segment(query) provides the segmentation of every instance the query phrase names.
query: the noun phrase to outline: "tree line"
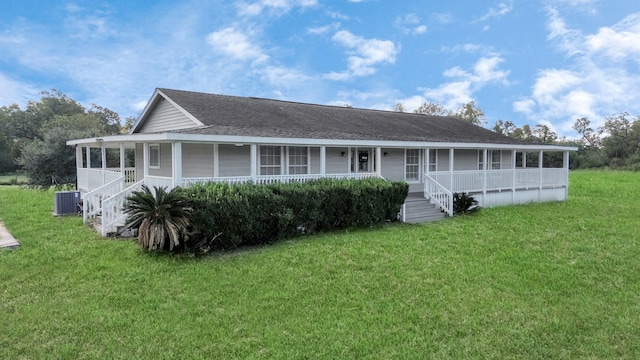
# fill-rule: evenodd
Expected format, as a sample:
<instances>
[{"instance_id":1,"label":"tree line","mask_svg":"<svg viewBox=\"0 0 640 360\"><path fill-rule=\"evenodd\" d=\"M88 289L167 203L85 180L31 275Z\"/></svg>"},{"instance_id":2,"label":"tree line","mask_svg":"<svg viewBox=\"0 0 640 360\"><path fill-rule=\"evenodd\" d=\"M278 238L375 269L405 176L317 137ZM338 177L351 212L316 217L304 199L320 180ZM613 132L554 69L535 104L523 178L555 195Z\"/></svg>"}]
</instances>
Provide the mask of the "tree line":
<instances>
[{"instance_id":1,"label":"tree line","mask_svg":"<svg viewBox=\"0 0 640 360\"><path fill-rule=\"evenodd\" d=\"M24 172L32 185L48 186L55 184L74 183L76 174L75 150L66 144L66 140L126 133L134 122L134 118L127 118L123 126L118 114L105 107L93 104L88 109L58 90L42 91L40 100L28 102L23 110L16 104L0 107L0 173ZM92 158L100 155L92 153Z\"/></svg>"}]
</instances>

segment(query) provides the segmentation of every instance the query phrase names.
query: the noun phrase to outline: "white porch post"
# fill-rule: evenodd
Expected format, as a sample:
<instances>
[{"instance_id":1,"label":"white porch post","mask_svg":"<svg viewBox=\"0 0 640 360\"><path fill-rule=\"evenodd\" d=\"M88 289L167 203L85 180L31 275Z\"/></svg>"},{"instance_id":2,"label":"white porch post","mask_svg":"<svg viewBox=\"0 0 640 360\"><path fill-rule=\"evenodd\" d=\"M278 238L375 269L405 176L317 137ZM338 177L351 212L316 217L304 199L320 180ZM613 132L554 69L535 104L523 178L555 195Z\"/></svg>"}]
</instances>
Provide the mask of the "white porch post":
<instances>
[{"instance_id":1,"label":"white porch post","mask_svg":"<svg viewBox=\"0 0 640 360\"><path fill-rule=\"evenodd\" d=\"M87 169L90 169L91 167L90 147L90 145L85 148L85 149L87 161Z\"/></svg>"},{"instance_id":2,"label":"white porch post","mask_svg":"<svg viewBox=\"0 0 640 360\"><path fill-rule=\"evenodd\" d=\"M563 154L563 169L564 167L566 173L565 192L565 197L564 201L568 199L568 195L569 175L569 166L570 164L569 151L564 151Z\"/></svg>"},{"instance_id":3,"label":"white porch post","mask_svg":"<svg viewBox=\"0 0 640 360\"><path fill-rule=\"evenodd\" d=\"M250 157L251 169L250 174L255 183L256 179L257 181L257 169L258 165L257 156L257 145L255 144L251 144L250 147Z\"/></svg>"},{"instance_id":4,"label":"white porch post","mask_svg":"<svg viewBox=\"0 0 640 360\"><path fill-rule=\"evenodd\" d=\"M382 156L381 147L376 147L375 150L375 172L379 178L381 175L381 158Z\"/></svg>"},{"instance_id":5,"label":"white porch post","mask_svg":"<svg viewBox=\"0 0 640 360\"><path fill-rule=\"evenodd\" d=\"M425 170L425 174L429 175L430 170L429 168L430 154L430 150L429 148L425 148L424 150L425 156L423 160ZM425 180L426 182L426 179Z\"/></svg>"},{"instance_id":6,"label":"white porch post","mask_svg":"<svg viewBox=\"0 0 640 360\"><path fill-rule=\"evenodd\" d=\"M326 146L321 146L320 149L320 173L321 175L325 175L326 173Z\"/></svg>"},{"instance_id":7,"label":"white porch post","mask_svg":"<svg viewBox=\"0 0 640 360\"><path fill-rule=\"evenodd\" d=\"M219 178L219 146L217 143L213 145L213 162L214 160L213 176L217 178L218 176Z\"/></svg>"},{"instance_id":8,"label":"white porch post","mask_svg":"<svg viewBox=\"0 0 640 360\"><path fill-rule=\"evenodd\" d=\"M76 150L75 148L76 156L76 165L77 169L81 169L83 166L82 151L82 147L78 145L76 145Z\"/></svg>"},{"instance_id":9,"label":"white porch post","mask_svg":"<svg viewBox=\"0 0 640 360\"><path fill-rule=\"evenodd\" d=\"M538 170L539 168L539 184L538 191L539 197L538 201L541 201L542 197L542 193L543 175L543 150L540 150L539 153Z\"/></svg>"},{"instance_id":10,"label":"white porch post","mask_svg":"<svg viewBox=\"0 0 640 360\"><path fill-rule=\"evenodd\" d=\"M172 186L175 187L182 185L182 142L173 142L172 145Z\"/></svg>"},{"instance_id":11,"label":"white porch post","mask_svg":"<svg viewBox=\"0 0 640 360\"><path fill-rule=\"evenodd\" d=\"M352 155L352 149L351 147L347 147L347 155L346 153L347 159L347 173L351 173L352 165L352 158L351 153ZM357 172L357 166L354 166L355 171L353 172Z\"/></svg>"},{"instance_id":12,"label":"white porch post","mask_svg":"<svg viewBox=\"0 0 640 360\"><path fill-rule=\"evenodd\" d=\"M119 145L120 155L120 169L121 175L125 176L125 152L124 143L120 143Z\"/></svg>"},{"instance_id":13,"label":"white porch post","mask_svg":"<svg viewBox=\"0 0 640 360\"><path fill-rule=\"evenodd\" d=\"M515 200L516 182L516 149L512 150L511 162L512 172L512 204L513 204Z\"/></svg>"},{"instance_id":14,"label":"white porch post","mask_svg":"<svg viewBox=\"0 0 640 360\"><path fill-rule=\"evenodd\" d=\"M487 187L487 178L488 158L488 150L489 149L485 148L481 151L483 151L483 190L483 202L486 197Z\"/></svg>"},{"instance_id":15,"label":"white porch post","mask_svg":"<svg viewBox=\"0 0 640 360\"><path fill-rule=\"evenodd\" d=\"M527 167L527 153L525 152L523 152L522 161L522 167L526 169Z\"/></svg>"},{"instance_id":16,"label":"white porch post","mask_svg":"<svg viewBox=\"0 0 640 360\"><path fill-rule=\"evenodd\" d=\"M147 179L149 175L149 144L145 142L144 144L143 142L143 179Z\"/></svg>"},{"instance_id":17,"label":"white porch post","mask_svg":"<svg viewBox=\"0 0 640 360\"><path fill-rule=\"evenodd\" d=\"M449 161L450 181L450 185L449 190L455 193L454 188L454 148L450 148L449 153Z\"/></svg>"},{"instance_id":18,"label":"white porch post","mask_svg":"<svg viewBox=\"0 0 640 360\"><path fill-rule=\"evenodd\" d=\"M105 183L106 177L106 153L106 149L104 145L101 140L101 160L102 180L102 185L106 184Z\"/></svg>"}]
</instances>

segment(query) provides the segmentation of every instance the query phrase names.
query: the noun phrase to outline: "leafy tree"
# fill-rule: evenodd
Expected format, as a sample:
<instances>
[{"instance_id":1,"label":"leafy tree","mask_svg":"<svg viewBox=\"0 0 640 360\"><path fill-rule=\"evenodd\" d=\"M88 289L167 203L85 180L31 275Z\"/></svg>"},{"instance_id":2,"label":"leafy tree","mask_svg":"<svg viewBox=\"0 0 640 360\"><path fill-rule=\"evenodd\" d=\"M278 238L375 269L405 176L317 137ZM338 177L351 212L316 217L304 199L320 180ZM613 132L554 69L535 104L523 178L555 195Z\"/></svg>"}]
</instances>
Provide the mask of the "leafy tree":
<instances>
[{"instance_id":1,"label":"leafy tree","mask_svg":"<svg viewBox=\"0 0 640 360\"><path fill-rule=\"evenodd\" d=\"M485 113L473 100L468 103L461 105L452 115L473 124L481 126L486 122L485 117Z\"/></svg>"},{"instance_id":2,"label":"leafy tree","mask_svg":"<svg viewBox=\"0 0 640 360\"><path fill-rule=\"evenodd\" d=\"M551 130L549 126L542 124L536 124L533 130L533 134L537 142L544 144L551 144L557 140L557 133Z\"/></svg>"},{"instance_id":3,"label":"leafy tree","mask_svg":"<svg viewBox=\"0 0 640 360\"><path fill-rule=\"evenodd\" d=\"M0 173L6 173L14 171L16 166L13 160L14 160L12 154L13 151L11 142L0 127Z\"/></svg>"},{"instance_id":4,"label":"leafy tree","mask_svg":"<svg viewBox=\"0 0 640 360\"><path fill-rule=\"evenodd\" d=\"M17 162L22 166L29 179L30 184L47 187L51 185L75 182L76 168L75 150L71 147L66 145L66 141L77 138L100 136L104 131L103 123L95 115L83 114L75 114L73 115L58 115L41 126L42 139L35 139L26 143Z\"/></svg>"},{"instance_id":5,"label":"leafy tree","mask_svg":"<svg viewBox=\"0 0 640 360\"><path fill-rule=\"evenodd\" d=\"M156 249L172 251L180 247L187 235L187 230L190 224L190 217L192 213L188 196L179 187L167 192L165 187L154 187L153 194L148 186L143 185L142 191L136 191L126 199L125 211L128 215L127 227L138 228L138 242L143 249L151 251Z\"/></svg>"},{"instance_id":6,"label":"leafy tree","mask_svg":"<svg viewBox=\"0 0 640 360\"><path fill-rule=\"evenodd\" d=\"M406 110L403 104L399 102L395 104L394 111L397 112L405 112Z\"/></svg>"},{"instance_id":7,"label":"leafy tree","mask_svg":"<svg viewBox=\"0 0 640 360\"><path fill-rule=\"evenodd\" d=\"M513 133L517 128L514 123L508 120L507 121L497 120L492 129L494 132L507 136L511 136Z\"/></svg>"},{"instance_id":8,"label":"leafy tree","mask_svg":"<svg viewBox=\"0 0 640 360\"><path fill-rule=\"evenodd\" d=\"M414 110L414 113L419 114L427 115L442 116L446 116L451 115L451 111L450 111L438 103L428 103L424 100L418 108Z\"/></svg>"}]
</instances>

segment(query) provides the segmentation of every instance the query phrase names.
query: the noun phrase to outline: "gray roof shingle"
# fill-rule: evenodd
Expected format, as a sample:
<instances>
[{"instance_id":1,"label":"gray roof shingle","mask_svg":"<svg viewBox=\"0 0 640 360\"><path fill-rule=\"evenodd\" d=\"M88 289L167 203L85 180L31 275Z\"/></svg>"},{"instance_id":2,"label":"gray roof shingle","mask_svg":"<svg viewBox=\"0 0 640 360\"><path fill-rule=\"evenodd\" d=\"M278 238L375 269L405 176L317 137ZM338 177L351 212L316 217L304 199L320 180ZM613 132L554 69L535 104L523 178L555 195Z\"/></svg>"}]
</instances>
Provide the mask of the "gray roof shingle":
<instances>
[{"instance_id":1,"label":"gray roof shingle","mask_svg":"<svg viewBox=\"0 0 640 360\"><path fill-rule=\"evenodd\" d=\"M469 123L454 117L432 116L416 114L301 103L269 99L220 95L160 88L158 90L176 103L206 126L175 131L179 133L267 137L355 140L409 141L470 143L511 144L525 144L520 141Z\"/></svg>"}]
</instances>

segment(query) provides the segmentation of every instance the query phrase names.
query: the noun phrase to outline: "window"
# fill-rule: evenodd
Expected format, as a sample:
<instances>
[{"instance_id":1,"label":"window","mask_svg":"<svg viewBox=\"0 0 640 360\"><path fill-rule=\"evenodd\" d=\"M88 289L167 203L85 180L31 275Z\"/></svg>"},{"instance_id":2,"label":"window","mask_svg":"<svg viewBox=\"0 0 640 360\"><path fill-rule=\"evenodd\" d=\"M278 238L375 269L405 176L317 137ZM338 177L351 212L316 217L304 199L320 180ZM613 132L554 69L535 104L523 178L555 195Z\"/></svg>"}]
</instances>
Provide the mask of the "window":
<instances>
[{"instance_id":1,"label":"window","mask_svg":"<svg viewBox=\"0 0 640 360\"><path fill-rule=\"evenodd\" d=\"M428 162L429 172L433 172L437 171L437 154L438 150L436 149L431 149L429 152L429 160Z\"/></svg>"},{"instance_id":2,"label":"window","mask_svg":"<svg viewBox=\"0 0 640 360\"><path fill-rule=\"evenodd\" d=\"M526 161L526 157L524 156L523 152L516 152L516 168L524 168L526 164L525 161Z\"/></svg>"},{"instance_id":3,"label":"window","mask_svg":"<svg viewBox=\"0 0 640 360\"><path fill-rule=\"evenodd\" d=\"M491 169L501 169L502 155L502 151L500 150L492 150L491 153Z\"/></svg>"},{"instance_id":4,"label":"window","mask_svg":"<svg viewBox=\"0 0 640 360\"><path fill-rule=\"evenodd\" d=\"M150 144L149 147L149 168L160 168L160 145L158 144Z\"/></svg>"},{"instance_id":5,"label":"window","mask_svg":"<svg viewBox=\"0 0 640 360\"><path fill-rule=\"evenodd\" d=\"M406 149L405 156L405 179L408 181L420 181L419 164L420 158L419 149Z\"/></svg>"},{"instance_id":6,"label":"window","mask_svg":"<svg viewBox=\"0 0 640 360\"><path fill-rule=\"evenodd\" d=\"M281 175L281 147L277 146L260 146L260 175Z\"/></svg>"},{"instance_id":7,"label":"window","mask_svg":"<svg viewBox=\"0 0 640 360\"><path fill-rule=\"evenodd\" d=\"M478 170L484 170L484 150L478 150Z\"/></svg>"},{"instance_id":8,"label":"window","mask_svg":"<svg viewBox=\"0 0 640 360\"><path fill-rule=\"evenodd\" d=\"M289 174L308 174L308 147L288 147L289 155L289 167L288 165Z\"/></svg>"}]
</instances>

